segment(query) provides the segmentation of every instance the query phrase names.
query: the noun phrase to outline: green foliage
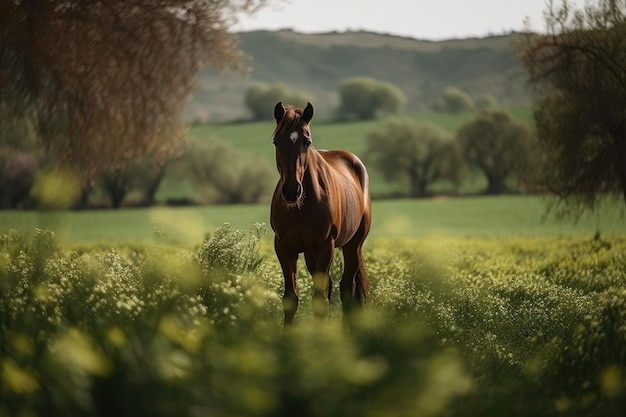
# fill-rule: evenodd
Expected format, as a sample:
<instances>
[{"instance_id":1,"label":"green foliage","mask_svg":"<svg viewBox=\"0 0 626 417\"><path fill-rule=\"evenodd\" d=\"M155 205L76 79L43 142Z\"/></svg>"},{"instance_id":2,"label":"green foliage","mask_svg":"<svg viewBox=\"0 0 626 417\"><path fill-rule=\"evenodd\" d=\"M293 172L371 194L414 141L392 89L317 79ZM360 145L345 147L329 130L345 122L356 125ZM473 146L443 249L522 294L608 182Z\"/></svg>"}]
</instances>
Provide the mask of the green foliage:
<instances>
[{"instance_id":1,"label":"green foliage","mask_svg":"<svg viewBox=\"0 0 626 417\"><path fill-rule=\"evenodd\" d=\"M507 112L503 110L485 110L477 118L461 127L457 133L462 152L467 164L481 171L488 181L486 194L499 194L506 191L506 181L511 176L517 174L519 180L528 171L531 164L531 150L533 138L532 131L525 125L517 121Z\"/></svg>"},{"instance_id":2,"label":"green foliage","mask_svg":"<svg viewBox=\"0 0 626 417\"><path fill-rule=\"evenodd\" d=\"M494 96L488 94L484 94L476 98L475 103L475 107L480 110L492 109L498 106L498 103Z\"/></svg>"},{"instance_id":3,"label":"green foliage","mask_svg":"<svg viewBox=\"0 0 626 417\"><path fill-rule=\"evenodd\" d=\"M403 106L406 100L405 96L397 87L390 83L367 77L357 77L346 80L342 83L339 88L340 105L336 115L340 119L347 119L354 116L361 120L374 119L378 113L389 114L398 113Z\"/></svg>"},{"instance_id":4,"label":"green foliage","mask_svg":"<svg viewBox=\"0 0 626 417\"><path fill-rule=\"evenodd\" d=\"M407 120L392 120L387 121L378 128L367 135L367 147L364 152L364 159L382 173L387 180L395 180L401 178L408 178L410 185L409 197L421 197L427 195L428 187L435 181L448 179L457 182L460 177L461 159L458 148L450 135L436 127L429 124L421 124Z\"/></svg>"},{"instance_id":5,"label":"green foliage","mask_svg":"<svg viewBox=\"0 0 626 417\"><path fill-rule=\"evenodd\" d=\"M268 120L273 119L273 109L277 102L281 101L285 104L290 104L303 109L307 102L312 101L310 97L305 93L290 90L285 84L281 83L274 84L256 83L246 91L244 102L245 106L250 112L254 120Z\"/></svg>"},{"instance_id":6,"label":"green foliage","mask_svg":"<svg viewBox=\"0 0 626 417\"><path fill-rule=\"evenodd\" d=\"M48 415L191 416L202 414L225 416L360 416L364 415L485 416L518 415L622 416L626 391L626 262L624 237L590 240L581 238L372 240L363 252L372 283L370 302L350 332L343 331L339 314L326 321L314 320L310 305L311 285L301 286L302 307L296 328L284 332L281 325L281 266L258 245L263 228L255 224L248 235L225 224L196 250L159 242L60 246L51 232L39 230L29 239L12 232L0 238L0 408L2 415Z\"/></svg>"},{"instance_id":7,"label":"green foliage","mask_svg":"<svg viewBox=\"0 0 626 417\"><path fill-rule=\"evenodd\" d=\"M175 176L180 180L187 179L194 179L198 194L197 198L202 204L219 203L255 203L270 196L273 185L273 172L269 164L257 157L243 157L226 142L213 140L191 142L190 147L184 154L171 163L171 174Z\"/></svg>"},{"instance_id":8,"label":"green foliage","mask_svg":"<svg viewBox=\"0 0 626 417\"><path fill-rule=\"evenodd\" d=\"M198 254L198 260L203 269L207 271L214 269L222 270L230 274L239 275L248 272L255 272L258 268L262 260L258 251L258 245L259 241L266 230L263 224L256 223L253 225L247 240L243 231L234 229L230 224L226 223L217 229L216 229L212 237L205 240Z\"/></svg>"},{"instance_id":9,"label":"green foliage","mask_svg":"<svg viewBox=\"0 0 626 417\"><path fill-rule=\"evenodd\" d=\"M475 106L473 99L465 92L455 87L446 87L435 107L436 110L444 112L455 113L453 114L464 112L473 109Z\"/></svg>"}]
</instances>

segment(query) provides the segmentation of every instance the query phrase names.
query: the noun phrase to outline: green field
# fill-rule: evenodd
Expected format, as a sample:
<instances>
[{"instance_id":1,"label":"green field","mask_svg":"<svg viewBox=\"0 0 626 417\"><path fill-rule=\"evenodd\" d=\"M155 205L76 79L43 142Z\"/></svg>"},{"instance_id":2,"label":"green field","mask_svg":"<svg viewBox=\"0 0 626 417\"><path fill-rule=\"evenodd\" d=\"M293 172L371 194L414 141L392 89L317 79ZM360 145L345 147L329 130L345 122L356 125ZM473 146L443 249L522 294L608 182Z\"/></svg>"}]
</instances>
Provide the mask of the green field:
<instances>
[{"instance_id":1,"label":"green field","mask_svg":"<svg viewBox=\"0 0 626 417\"><path fill-rule=\"evenodd\" d=\"M557 220L554 215L546 216L546 204L550 200L534 196L506 196L502 197L474 197L409 200L382 200L373 202L373 221L370 237L390 237L401 238L433 235L477 237L486 236L547 236L592 235L597 232L604 234L626 234L626 223L621 202L605 203L595 214L585 214L576 222L572 219ZM244 231L254 223L269 223L269 204L256 205L242 205L174 208L160 207L141 209L43 212L25 211L0 211L0 232L7 232L10 228L29 235L35 228L47 228L55 231L60 239L73 241L116 240L149 240L154 238L156 232L166 234L170 240L185 243L200 242L205 235L226 222Z\"/></svg>"},{"instance_id":2,"label":"green field","mask_svg":"<svg viewBox=\"0 0 626 417\"><path fill-rule=\"evenodd\" d=\"M428 236L411 239L373 238L363 251L372 286L366 309L354 319L350 332L343 330L338 290L333 292L328 320L314 320L311 307L311 282L301 262L298 281L301 300L295 329L282 330L282 281L280 268L268 245L258 245L258 235L223 227L195 249L163 240L130 244L108 241L62 244L46 230L21 237L14 233L0 236L0 416L36 416L271 417L447 416L622 417L626 400L626 243L623 233L594 239L590 236L488 237ZM330 270L336 287L342 266L339 257Z\"/></svg>"},{"instance_id":3,"label":"green field","mask_svg":"<svg viewBox=\"0 0 626 417\"><path fill-rule=\"evenodd\" d=\"M521 195L493 197L438 197L429 200L374 200L372 229L363 251L371 285L367 307L353 319L350 331L343 329L338 284L343 262L339 251L331 268L334 289L327 320L314 320L311 305L312 282L301 260L297 281L301 300L295 328L285 331L282 326L282 274L271 244L272 233L257 223L269 223L269 204L250 205L75 211L0 211L0 416L47 416L262 417L360 417L364 416L487 417L514 416L555 417L622 417L626 399L626 228L622 200L605 201L596 212L584 214L576 221L547 215L548 198ZM272 123L197 128L198 140L216 135L232 140L236 148L250 153L272 151L268 135L252 146L253 134ZM357 138L367 130L367 124L320 124L320 143L337 134L346 148L364 145ZM457 117L439 123L460 123Z\"/></svg>"}]
</instances>

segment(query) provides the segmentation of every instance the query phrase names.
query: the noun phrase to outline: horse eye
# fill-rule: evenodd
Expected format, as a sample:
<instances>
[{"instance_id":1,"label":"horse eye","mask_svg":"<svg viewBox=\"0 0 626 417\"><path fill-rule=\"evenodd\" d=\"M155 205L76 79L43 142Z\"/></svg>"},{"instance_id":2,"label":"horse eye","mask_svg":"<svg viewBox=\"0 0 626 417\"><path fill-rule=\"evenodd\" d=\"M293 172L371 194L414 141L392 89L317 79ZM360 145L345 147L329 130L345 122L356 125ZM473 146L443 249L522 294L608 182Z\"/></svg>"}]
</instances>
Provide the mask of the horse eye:
<instances>
[{"instance_id":1,"label":"horse eye","mask_svg":"<svg viewBox=\"0 0 626 417\"><path fill-rule=\"evenodd\" d=\"M273 145L276 146L278 145L278 143L276 139L273 139Z\"/></svg>"}]
</instances>

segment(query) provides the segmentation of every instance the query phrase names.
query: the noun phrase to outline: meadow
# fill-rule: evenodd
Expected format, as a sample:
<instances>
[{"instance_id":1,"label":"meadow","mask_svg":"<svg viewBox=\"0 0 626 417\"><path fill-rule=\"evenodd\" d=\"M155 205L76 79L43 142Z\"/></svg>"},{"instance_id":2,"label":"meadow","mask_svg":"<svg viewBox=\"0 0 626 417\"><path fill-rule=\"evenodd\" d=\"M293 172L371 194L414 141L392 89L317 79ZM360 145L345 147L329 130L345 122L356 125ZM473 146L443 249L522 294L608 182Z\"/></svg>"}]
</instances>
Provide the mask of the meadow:
<instances>
[{"instance_id":1,"label":"meadow","mask_svg":"<svg viewBox=\"0 0 626 417\"><path fill-rule=\"evenodd\" d=\"M368 304L347 332L341 324L338 291L334 291L328 320L313 319L311 307L311 281L300 264L299 281L301 301L295 328L282 329L281 274L270 247L261 243L265 228L255 224L247 232L225 225L212 232L210 237L191 246L169 241L165 233L141 242L99 241L60 243L51 231L38 229L26 236L12 231L0 237L0 416L11 416L411 416L622 416L626 400L626 245L624 234L605 236L476 237L430 236L418 238L372 238L363 252L372 285ZM330 272L336 286L343 262L338 254Z\"/></svg>"},{"instance_id":2,"label":"meadow","mask_svg":"<svg viewBox=\"0 0 626 417\"><path fill-rule=\"evenodd\" d=\"M373 202L374 222L363 252L372 285L368 303L347 331L342 325L339 291L334 289L327 320L314 319L311 306L312 282L300 261L298 283L301 300L295 328L284 330L282 324L282 274L272 248L268 204L254 205L74 211L5 211L0 213L0 416L273 416L427 416L622 416L626 405L626 228L622 201L605 201L595 213L560 220L545 210L550 200L540 196L511 195L496 197L443 197L415 200L377 200ZM236 149L271 153L268 136L251 149L252 134L272 124L197 127L200 141L214 134L236 142ZM363 146L354 130L365 126L329 123L328 137L338 135L354 147ZM339 251L330 271L336 288L343 266ZM319 124L320 142L324 145L324 123Z\"/></svg>"},{"instance_id":3,"label":"meadow","mask_svg":"<svg viewBox=\"0 0 626 417\"><path fill-rule=\"evenodd\" d=\"M577 222L545 217L546 201L539 197L513 196L506 197L376 201L374 205L374 225L364 251L372 286L368 305L349 333L341 325L340 303L334 290L329 320L314 320L310 304L311 282L301 261L298 281L301 298L297 327L286 333L282 328L282 279L266 227L258 223L267 220L267 205L52 212L5 212L0 214L0 349L0 415L99 416L103 415L202 416L410 416L532 415L537 416L620 416L626 401L626 232L620 203L606 203L598 213L581 217ZM331 271L336 286L343 265L339 251Z\"/></svg>"},{"instance_id":4,"label":"meadow","mask_svg":"<svg viewBox=\"0 0 626 417\"><path fill-rule=\"evenodd\" d=\"M558 218L554 212L546 212L551 201L548 197L520 195L494 197L440 197L431 199L397 200L377 200L373 202L373 221L370 238L406 238L436 235L461 237L522 236L592 236L596 233L612 235L626 234L626 225L621 201L605 201L595 213L585 213L579 218ZM264 223L269 225L269 204L252 205L231 205L180 207L160 207L114 210L58 211L0 211L0 231L5 233L13 229L24 235L29 235L37 228L53 230L60 241L79 242L104 240L115 241L132 241L153 240L156 234L166 235L170 241L187 245L197 243L222 224L227 223L238 229L246 230L252 223Z\"/></svg>"}]
</instances>

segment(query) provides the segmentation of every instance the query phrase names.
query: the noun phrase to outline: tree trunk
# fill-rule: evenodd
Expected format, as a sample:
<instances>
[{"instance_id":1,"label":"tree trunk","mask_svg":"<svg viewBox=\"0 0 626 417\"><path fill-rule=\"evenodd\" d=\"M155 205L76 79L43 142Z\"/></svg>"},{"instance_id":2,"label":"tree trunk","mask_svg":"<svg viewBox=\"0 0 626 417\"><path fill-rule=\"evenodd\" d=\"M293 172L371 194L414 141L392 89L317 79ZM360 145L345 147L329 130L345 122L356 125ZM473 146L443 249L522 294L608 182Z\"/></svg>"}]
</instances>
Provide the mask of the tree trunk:
<instances>
[{"instance_id":1,"label":"tree trunk","mask_svg":"<svg viewBox=\"0 0 626 417\"><path fill-rule=\"evenodd\" d=\"M105 173L103 180L103 187L110 199L113 209L119 209L129 188L129 179L127 173L116 170L113 172Z\"/></svg>"},{"instance_id":2,"label":"tree trunk","mask_svg":"<svg viewBox=\"0 0 626 417\"><path fill-rule=\"evenodd\" d=\"M422 180L411 175L410 186L410 192L409 196L412 198L422 197L426 195L426 189L429 183L425 180Z\"/></svg>"},{"instance_id":3,"label":"tree trunk","mask_svg":"<svg viewBox=\"0 0 626 417\"><path fill-rule=\"evenodd\" d=\"M487 193L489 195L499 195L504 193L505 189L504 178L497 176L491 175L487 177L488 182Z\"/></svg>"},{"instance_id":4,"label":"tree trunk","mask_svg":"<svg viewBox=\"0 0 626 417\"><path fill-rule=\"evenodd\" d=\"M88 208L89 195L93 189L94 188L90 185L86 186L81 187L81 195L75 207L75 209L80 210L84 210Z\"/></svg>"},{"instance_id":5,"label":"tree trunk","mask_svg":"<svg viewBox=\"0 0 626 417\"><path fill-rule=\"evenodd\" d=\"M148 185L145 190L144 197L142 203L143 206L150 206L154 205L156 200L155 196L164 177L165 171L165 167L162 167L152 181Z\"/></svg>"}]
</instances>

